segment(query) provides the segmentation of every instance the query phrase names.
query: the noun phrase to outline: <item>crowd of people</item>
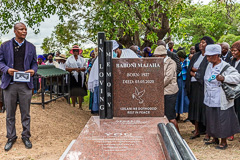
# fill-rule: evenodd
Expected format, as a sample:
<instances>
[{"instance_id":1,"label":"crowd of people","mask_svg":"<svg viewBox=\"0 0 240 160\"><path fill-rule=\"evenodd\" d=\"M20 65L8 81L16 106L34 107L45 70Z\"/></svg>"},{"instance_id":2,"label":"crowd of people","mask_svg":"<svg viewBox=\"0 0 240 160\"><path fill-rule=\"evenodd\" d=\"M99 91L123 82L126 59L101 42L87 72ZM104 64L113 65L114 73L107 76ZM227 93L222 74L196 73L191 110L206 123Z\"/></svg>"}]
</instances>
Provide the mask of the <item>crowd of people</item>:
<instances>
[{"instance_id":1,"label":"crowd of people","mask_svg":"<svg viewBox=\"0 0 240 160\"><path fill-rule=\"evenodd\" d=\"M206 145L213 144L217 145L215 149L227 149L227 140L233 140L235 134L240 132L240 98L232 99L228 99L225 92L222 87L222 83L233 84L240 84L240 41L236 41L232 46L225 42L219 44L215 44L211 37L205 36L196 45L191 47L189 54L184 47L179 47L176 51L174 48L174 43L171 41L167 43L162 40L157 41L157 46L154 51L149 47L145 47L142 51L139 46L134 45L128 48L124 48L117 41L113 40L113 58L162 58L164 61L164 95L165 115L169 122L173 123L179 132L178 121L182 113L188 113L188 118L184 121L190 121L195 127L190 139L195 139L200 137L200 135L205 135L204 139ZM18 23L14 25L14 30L16 37L2 44L0 48L0 69L2 73L1 85L4 95L4 103L7 115L7 136L8 140L5 146L6 151L10 150L17 139L15 125L15 114L18 100L19 102L23 127L22 138L23 142L28 149L33 148L30 139L30 114L29 114L32 92L37 92L34 80L32 76L37 72L37 66L42 65L54 65L55 67L69 72L70 76L70 95L73 107L77 103L82 110L83 97L87 95L87 90L90 90L89 103L89 108L93 114L98 114L99 107L98 102L99 82L98 69L99 71L98 54L98 47L91 51L90 58L87 63L82 55L83 50L76 45L69 51L72 55L66 59L66 55L59 52L40 55L37 56L35 48L31 43L25 40L27 33L26 26L22 23ZM14 72L23 71L31 75L30 82L23 83L13 81ZM42 84L39 78L40 89ZM2 107L2 102L0 102L0 107Z\"/></svg>"},{"instance_id":2,"label":"crowd of people","mask_svg":"<svg viewBox=\"0 0 240 160\"><path fill-rule=\"evenodd\" d=\"M180 47L176 50L173 48L174 44L171 40L168 44L168 49L166 48L166 44L162 39L157 42L158 47L156 47L153 53L150 47L146 47L141 51L139 47L134 45L125 50L120 43L119 45L116 41L113 41L113 58L135 58L156 57L160 57L164 58L164 95L165 115L169 121L174 124L179 132L178 121L182 113L188 113L188 117L185 121L190 121L195 126L195 130L193 130L190 139L195 139L200 137L200 135L205 135L203 141L204 139L206 145L215 144L215 148L223 150L228 147L227 140L233 140L235 134L240 132L239 119L240 121L240 98L232 99L228 99L225 92L222 87L222 83L231 84L240 84L240 60L240 41L235 42L231 47L228 43L224 42L220 44L216 44L210 36L205 36L200 39L200 42L190 48L190 53L185 53L187 52L184 47ZM91 78L91 73L92 71L94 76L98 74L94 70L98 70L98 61L93 61L91 60L87 68L95 67L89 70ZM91 79L91 83L95 81L95 85L88 83L91 88L92 95L97 94L93 91L95 86L97 90L98 75L95 78ZM98 99L92 98L95 96L90 96L90 105L98 103Z\"/></svg>"}]
</instances>

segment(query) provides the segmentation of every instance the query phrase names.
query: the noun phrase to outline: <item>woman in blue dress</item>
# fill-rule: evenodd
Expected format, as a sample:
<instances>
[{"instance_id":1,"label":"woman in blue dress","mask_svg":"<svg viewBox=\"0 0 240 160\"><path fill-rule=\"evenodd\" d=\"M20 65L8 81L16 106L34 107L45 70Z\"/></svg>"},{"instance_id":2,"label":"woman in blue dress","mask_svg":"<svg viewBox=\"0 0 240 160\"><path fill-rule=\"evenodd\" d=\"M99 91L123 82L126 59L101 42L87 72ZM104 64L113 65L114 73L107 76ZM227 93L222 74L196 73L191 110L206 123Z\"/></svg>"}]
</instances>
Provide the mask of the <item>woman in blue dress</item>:
<instances>
[{"instance_id":1,"label":"woman in blue dress","mask_svg":"<svg viewBox=\"0 0 240 160\"><path fill-rule=\"evenodd\" d=\"M187 96L186 90L185 89L185 85L186 79L187 69L189 65L190 61L186 55L186 52L183 50L179 50L177 53L177 54L179 57L181 63L182 71L178 74L177 81L179 90L178 93L177 100L175 108L176 110L177 115L178 113L177 120L180 120L180 114L188 112L189 100Z\"/></svg>"}]
</instances>

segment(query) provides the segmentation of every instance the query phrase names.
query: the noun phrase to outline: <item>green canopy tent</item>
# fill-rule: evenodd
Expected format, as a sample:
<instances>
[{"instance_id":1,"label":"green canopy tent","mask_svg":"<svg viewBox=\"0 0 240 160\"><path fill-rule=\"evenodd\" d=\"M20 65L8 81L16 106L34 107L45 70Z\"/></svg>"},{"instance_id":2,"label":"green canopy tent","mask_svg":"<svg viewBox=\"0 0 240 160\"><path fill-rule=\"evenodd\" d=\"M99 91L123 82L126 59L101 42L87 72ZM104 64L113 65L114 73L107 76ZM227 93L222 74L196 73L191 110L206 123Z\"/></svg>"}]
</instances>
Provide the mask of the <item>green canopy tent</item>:
<instances>
[{"instance_id":1,"label":"green canopy tent","mask_svg":"<svg viewBox=\"0 0 240 160\"><path fill-rule=\"evenodd\" d=\"M43 109L45 108L45 104L56 100L63 97L68 97L68 102L70 102L70 81L67 82L68 93L64 93L65 85L66 78L69 79L69 72L63 70L55 67L54 65L39 65L38 68L38 70L35 76L33 77L35 78L37 83L37 88L39 85L39 79L41 79L41 86L42 102L32 102L32 104L42 104ZM47 82L50 87L50 100L46 101L45 100L45 85L43 84L47 84L44 82ZM57 92L53 94L53 85L56 85L57 87ZM59 86L63 87L62 88L62 92L60 94L59 91ZM53 96L54 94L54 98Z\"/></svg>"}]
</instances>

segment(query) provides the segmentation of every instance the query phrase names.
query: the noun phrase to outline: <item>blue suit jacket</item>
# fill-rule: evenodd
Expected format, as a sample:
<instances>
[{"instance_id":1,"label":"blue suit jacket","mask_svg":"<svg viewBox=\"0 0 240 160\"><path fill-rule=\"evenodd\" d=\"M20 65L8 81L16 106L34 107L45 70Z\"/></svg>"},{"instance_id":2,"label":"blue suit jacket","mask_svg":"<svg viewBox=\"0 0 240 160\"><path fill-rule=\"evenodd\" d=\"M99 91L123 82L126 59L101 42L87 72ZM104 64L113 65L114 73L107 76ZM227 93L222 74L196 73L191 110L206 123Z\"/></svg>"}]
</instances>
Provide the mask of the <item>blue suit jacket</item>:
<instances>
[{"instance_id":1,"label":"blue suit jacket","mask_svg":"<svg viewBox=\"0 0 240 160\"><path fill-rule=\"evenodd\" d=\"M14 38L4 43L3 43L0 48L0 69L3 73L2 80L1 88L4 89L6 89L9 85L11 81L12 78L13 77L8 74L8 70L9 68L13 68L14 64L14 55L13 44ZM33 69L35 72L36 74L38 66L37 63L36 49L34 45L29 42L25 40L26 46L25 50L24 67L25 71L31 69ZM28 86L31 90L33 87L33 78L32 76L30 82L27 83Z\"/></svg>"}]
</instances>

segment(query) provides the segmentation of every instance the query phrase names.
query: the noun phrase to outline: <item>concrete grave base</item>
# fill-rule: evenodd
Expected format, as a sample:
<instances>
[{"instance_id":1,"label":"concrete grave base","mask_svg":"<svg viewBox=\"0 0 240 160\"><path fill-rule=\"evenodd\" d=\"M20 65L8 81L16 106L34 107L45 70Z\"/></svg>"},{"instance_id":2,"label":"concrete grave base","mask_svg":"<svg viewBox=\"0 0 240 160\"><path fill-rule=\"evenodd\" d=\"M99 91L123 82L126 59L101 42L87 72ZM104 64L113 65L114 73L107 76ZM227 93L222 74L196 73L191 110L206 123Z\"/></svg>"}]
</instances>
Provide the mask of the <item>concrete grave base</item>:
<instances>
[{"instance_id":1,"label":"concrete grave base","mask_svg":"<svg viewBox=\"0 0 240 160\"><path fill-rule=\"evenodd\" d=\"M121 160L125 159L132 160L134 159L143 160L169 159L169 155L166 152L165 145L161 143L160 138L159 140L157 125L160 123L168 123L167 119L163 117L115 117L112 119L101 119L97 116L92 116L80 134L76 141L72 146L65 157L65 160L78 160L82 159L91 160L95 159L108 160L114 159L115 160Z\"/></svg>"}]
</instances>

